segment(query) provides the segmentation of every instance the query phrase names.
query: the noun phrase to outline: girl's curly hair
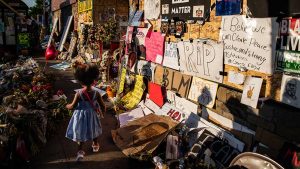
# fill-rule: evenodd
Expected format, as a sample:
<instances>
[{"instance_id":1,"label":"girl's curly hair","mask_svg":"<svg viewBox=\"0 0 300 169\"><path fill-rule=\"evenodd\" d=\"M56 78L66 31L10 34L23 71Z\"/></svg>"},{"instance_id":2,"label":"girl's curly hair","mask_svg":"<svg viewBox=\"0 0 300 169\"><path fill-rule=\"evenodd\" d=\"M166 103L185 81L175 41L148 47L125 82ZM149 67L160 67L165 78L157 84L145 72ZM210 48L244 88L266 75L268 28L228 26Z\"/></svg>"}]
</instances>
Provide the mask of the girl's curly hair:
<instances>
[{"instance_id":1,"label":"girl's curly hair","mask_svg":"<svg viewBox=\"0 0 300 169\"><path fill-rule=\"evenodd\" d=\"M77 81L83 85L90 86L88 85L92 85L94 81L98 78L100 73L99 74L99 70L97 66L98 65L92 64L79 64L75 66L75 69L74 76Z\"/></svg>"}]
</instances>

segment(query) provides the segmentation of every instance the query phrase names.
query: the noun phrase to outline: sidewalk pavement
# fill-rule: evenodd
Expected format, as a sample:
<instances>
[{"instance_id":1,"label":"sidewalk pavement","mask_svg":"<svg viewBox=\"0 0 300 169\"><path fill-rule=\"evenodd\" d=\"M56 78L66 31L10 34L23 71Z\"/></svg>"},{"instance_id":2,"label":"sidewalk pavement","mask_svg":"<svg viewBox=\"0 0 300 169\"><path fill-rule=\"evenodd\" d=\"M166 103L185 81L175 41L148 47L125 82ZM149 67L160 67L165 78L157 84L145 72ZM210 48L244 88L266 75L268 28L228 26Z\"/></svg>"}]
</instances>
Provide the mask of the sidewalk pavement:
<instances>
[{"instance_id":1,"label":"sidewalk pavement","mask_svg":"<svg viewBox=\"0 0 300 169\"><path fill-rule=\"evenodd\" d=\"M91 147L91 142L86 143L84 147L86 155L83 161L79 163L75 161L77 150L77 145L76 143L65 138L65 133L68 123L68 119L61 125L60 129L53 137L48 140L47 144L43 147L41 151L35 159L33 159L33 168L40 169L151 169L155 168L154 165L148 162L142 162L135 160L127 158L116 146L113 141L111 135L111 130L116 129L117 127L117 122L112 111L110 111L105 114L105 118L101 120L102 125L103 129L103 133L100 139L100 151L97 153L93 153ZM53 72L57 79L55 85L55 89L63 89L70 102L73 98L75 93L74 90L80 88L81 86L70 81L74 79L71 70L62 71L50 68L49 66L61 62L57 61L50 61L46 67L46 71ZM45 63L44 58L35 58L42 67Z\"/></svg>"}]
</instances>

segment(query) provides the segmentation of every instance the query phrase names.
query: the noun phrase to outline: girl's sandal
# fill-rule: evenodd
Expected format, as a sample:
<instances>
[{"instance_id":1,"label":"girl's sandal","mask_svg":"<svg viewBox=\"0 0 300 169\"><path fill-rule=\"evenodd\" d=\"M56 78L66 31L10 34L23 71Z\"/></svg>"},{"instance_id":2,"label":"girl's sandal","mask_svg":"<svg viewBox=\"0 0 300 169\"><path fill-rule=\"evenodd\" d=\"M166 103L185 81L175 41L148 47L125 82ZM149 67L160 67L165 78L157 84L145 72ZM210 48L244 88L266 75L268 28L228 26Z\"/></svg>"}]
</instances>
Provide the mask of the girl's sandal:
<instances>
[{"instance_id":1,"label":"girl's sandal","mask_svg":"<svg viewBox=\"0 0 300 169\"><path fill-rule=\"evenodd\" d=\"M93 153L94 152L99 152L100 146L99 144L96 145L92 144Z\"/></svg>"}]
</instances>

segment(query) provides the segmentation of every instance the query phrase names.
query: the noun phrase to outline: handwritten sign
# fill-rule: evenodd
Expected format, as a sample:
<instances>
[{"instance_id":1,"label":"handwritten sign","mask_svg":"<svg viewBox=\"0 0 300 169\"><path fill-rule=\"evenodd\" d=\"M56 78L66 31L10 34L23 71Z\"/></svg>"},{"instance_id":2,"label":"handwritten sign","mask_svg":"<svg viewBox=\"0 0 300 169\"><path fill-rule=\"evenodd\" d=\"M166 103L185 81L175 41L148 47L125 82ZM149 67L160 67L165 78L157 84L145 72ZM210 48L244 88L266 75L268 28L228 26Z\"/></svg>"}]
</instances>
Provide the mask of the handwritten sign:
<instances>
[{"instance_id":1,"label":"handwritten sign","mask_svg":"<svg viewBox=\"0 0 300 169\"><path fill-rule=\"evenodd\" d=\"M276 45L273 40L276 39L277 28L278 24L276 23L275 18L247 18L244 16L223 16L222 19L221 33L220 40L225 42L224 50L225 64L233 66L240 67L268 74L272 74L273 72L272 58L275 58L275 49Z\"/></svg>"},{"instance_id":2,"label":"handwritten sign","mask_svg":"<svg viewBox=\"0 0 300 169\"><path fill-rule=\"evenodd\" d=\"M146 98L145 102L145 106L151 110L156 114L159 114L159 112L161 108L150 99L148 98Z\"/></svg>"},{"instance_id":3,"label":"handwritten sign","mask_svg":"<svg viewBox=\"0 0 300 169\"><path fill-rule=\"evenodd\" d=\"M157 65L155 70L154 81L156 84L163 85L164 79L164 67L159 65Z\"/></svg>"},{"instance_id":4,"label":"handwritten sign","mask_svg":"<svg viewBox=\"0 0 300 169\"><path fill-rule=\"evenodd\" d=\"M145 19L157 19L159 17L160 13L161 0L144 0L144 3Z\"/></svg>"},{"instance_id":5,"label":"handwritten sign","mask_svg":"<svg viewBox=\"0 0 300 169\"><path fill-rule=\"evenodd\" d=\"M245 81L242 97L241 102L242 103L246 105L248 105L254 108L256 108L262 84L263 80L262 78L248 77L247 77Z\"/></svg>"},{"instance_id":6,"label":"handwritten sign","mask_svg":"<svg viewBox=\"0 0 300 169\"><path fill-rule=\"evenodd\" d=\"M126 109L132 109L136 107L139 103L143 95L145 89L145 85L143 81L143 76L137 75L136 76L136 80L135 85L133 91L131 91L124 96L121 100L121 101Z\"/></svg>"},{"instance_id":7,"label":"handwritten sign","mask_svg":"<svg viewBox=\"0 0 300 169\"><path fill-rule=\"evenodd\" d=\"M137 32L138 31L136 35L136 39L138 39L136 41L138 45L145 45L145 40L148 30L148 28L137 28Z\"/></svg>"},{"instance_id":8,"label":"handwritten sign","mask_svg":"<svg viewBox=\"0 0 300 169\"><path fill-rule=\"evenodd\" d=\"M167 102L170 104L175 106L175 101L176 93L173 92L169 90L167 90Z\"/></svg>"},{"instance_id":9,"label":"handwritten sign","mask_svg":"<svg viewBox=\"0 0 300 169\"><path fill-rule=\"evenodd\" d=\"M241 10L241 0L229 0L231 1L225 0L219 0L217 1L216 2L216 16L231 15L233 15L240 14Z\"/></svg>"},{"instance_id":10,"label":"handwritten sign","mask_svg":"<svg viewBox=\"0 0 300 169\"><path fill-rule=\"evenodd\" d=\"M181 122L185 120L189 117L190 113L188 112L183 112L183 111L168 103L165 103L159 113L160 115L167 116L171 117L172 119L178 122Z\"/></svg>"},{"instance_id":11,"label":"handwritten sign","mask_svg":"<svg viewBox=\"0 0 300 169\"><path fill-rule=\"evenodd\" d=\"M122 70L119 83L119 87L118 94L122 93L124 89L125 80L126 76L126 69L124 68L122 68Z\"/></svg>"},{"instance_id":12,"label":"handwritten sign","mask_svg":"<svg viewBox=\"0 0 300 169\"><path fill-rule=\"evenodd\" d=\"M242 74L234 71L229 71L228 74L228 82L233 83L238 85L242 85L244 83L245 79L245 75Z\"/></svg>"},{"instance_id":13,"label":"handwritten sign","mask_svg":"<svg viewBox=\"0 0 300 169\"><path fill-rule=\"evenodd\" d=\"M284 74L282 79L281 92L281 99L280 97L281 102L282 102L295 107L300 108L300 79L299 77L295 77L287 75Z\"/></svg>"},{"instance_id":14,"label":"handwritten sign","mask_svg":"<svg viewBox=\"0 0 300 169\"><path fill-rule=\"evenodd\" d=\"M180 70L186 74L199 77L217 82L218 82L222 83L223 79L223 76L219 74L223 71L223 45L222 43L218 43L211 41L204 41L184 42L182 41L178 43L178 47L180 58Z\"/></svg>"},{"instance_id":15,"label":"handwritten sign","mask_svg":"<svg viewBox=\"0 0 300 169\"><path fill-rule=\"evenodd\" d=\"M205 11L206 10L210 8L210 4L211 4L210 0L199 0L195 1L187 0L161 0L162 10L161 14L163 19L173 19L174 17L178 17L179 19L190 20L201 19L199 18L204 17Z\"/></svg>"},{"instance_id":16,"label":"handwritten sign","mask_svg":"<svg viewBox=\"0 0 300 169\"><path fill-rule=\"evenodd\" d=\"M178 93L182 97L183 97L187 98L190 84L191 84L192 78L192 76L186 75L174 70L166 68L164 74L164 81L163 83L166 87L168 89Z\"/></svg>"},{"instance_id":17,"label":"handwritten sign","mask_svg":"<svg viewBox=\"0 0 300 169\"><path fill-rule=\"evenodd\" d=\"M184 98L182 98L178 96L175 95L175 107L176 107L185 112L197 114L198 106L198 105Z\"/></svg>"},{"instance_id":18,"label":"handwritten sign","mask_svg":"<svg viewBox=\"0 0 300 169\"><path fill-rule=\"evenodd\" d=\"M165 50L164 55L163 66L164 66L177 70L179 70L179 58L177 48L177 43L169 42L171 43L165 43Z\"/></svg>"},{"instance_id":19,"label":"handwritten sign","mask_svg":"<svg viewBox=\"0 0 300 169\"><path fill-rule=\"evenodd\" d=\"M285 51L278 51L280 50L276 51L276 70L295 73L300 73L300 54L299 52Z\"/></svg>"},{"instance_id":20,"label":"handwritten sign","mask_svg":"<svg viewBox=\"0 0 300 169\"><path fill-rule=\"evenodd\" d=\"M216 96L218 87L218 84L213 82L207 81L200 78L194 77L191 85L189 94L188 98L194 101L196 101L205 106L211 108L214 106Z\"/></svg>"},{"instance_id":21,"label":"handwritten sign","mask_svg":"<svg viewBox=\"0 0 300 169\"><path fill-rule=\"evenodd\" d=\"M160 32L149 32L145 40L146 52L146 60L154 62L160 64L162 64L163 57L164 41L164 36L162 36Z\"/></svg>"}]
</instances>

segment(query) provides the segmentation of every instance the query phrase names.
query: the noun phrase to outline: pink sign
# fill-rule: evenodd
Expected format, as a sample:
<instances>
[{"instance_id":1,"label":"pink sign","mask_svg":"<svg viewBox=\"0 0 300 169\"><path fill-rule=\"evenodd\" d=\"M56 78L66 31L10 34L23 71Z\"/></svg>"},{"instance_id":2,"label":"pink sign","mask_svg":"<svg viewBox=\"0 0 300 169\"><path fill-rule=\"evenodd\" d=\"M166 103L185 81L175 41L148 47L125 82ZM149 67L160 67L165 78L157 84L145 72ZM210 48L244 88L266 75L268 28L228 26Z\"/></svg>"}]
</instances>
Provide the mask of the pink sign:
<instances>
[{"instance_id":1,"label":"pink sign","mask_svg":"<svg viewBox=\"0 0 300 169\"><path fill-rule=\"evenodd\" d=\"M150 61L155 63L162 64L163 59L164 47L164 36L162 36L160 32L149 32L145 40L146 52L146 60Z\"/></svg>"}]
</instances>

